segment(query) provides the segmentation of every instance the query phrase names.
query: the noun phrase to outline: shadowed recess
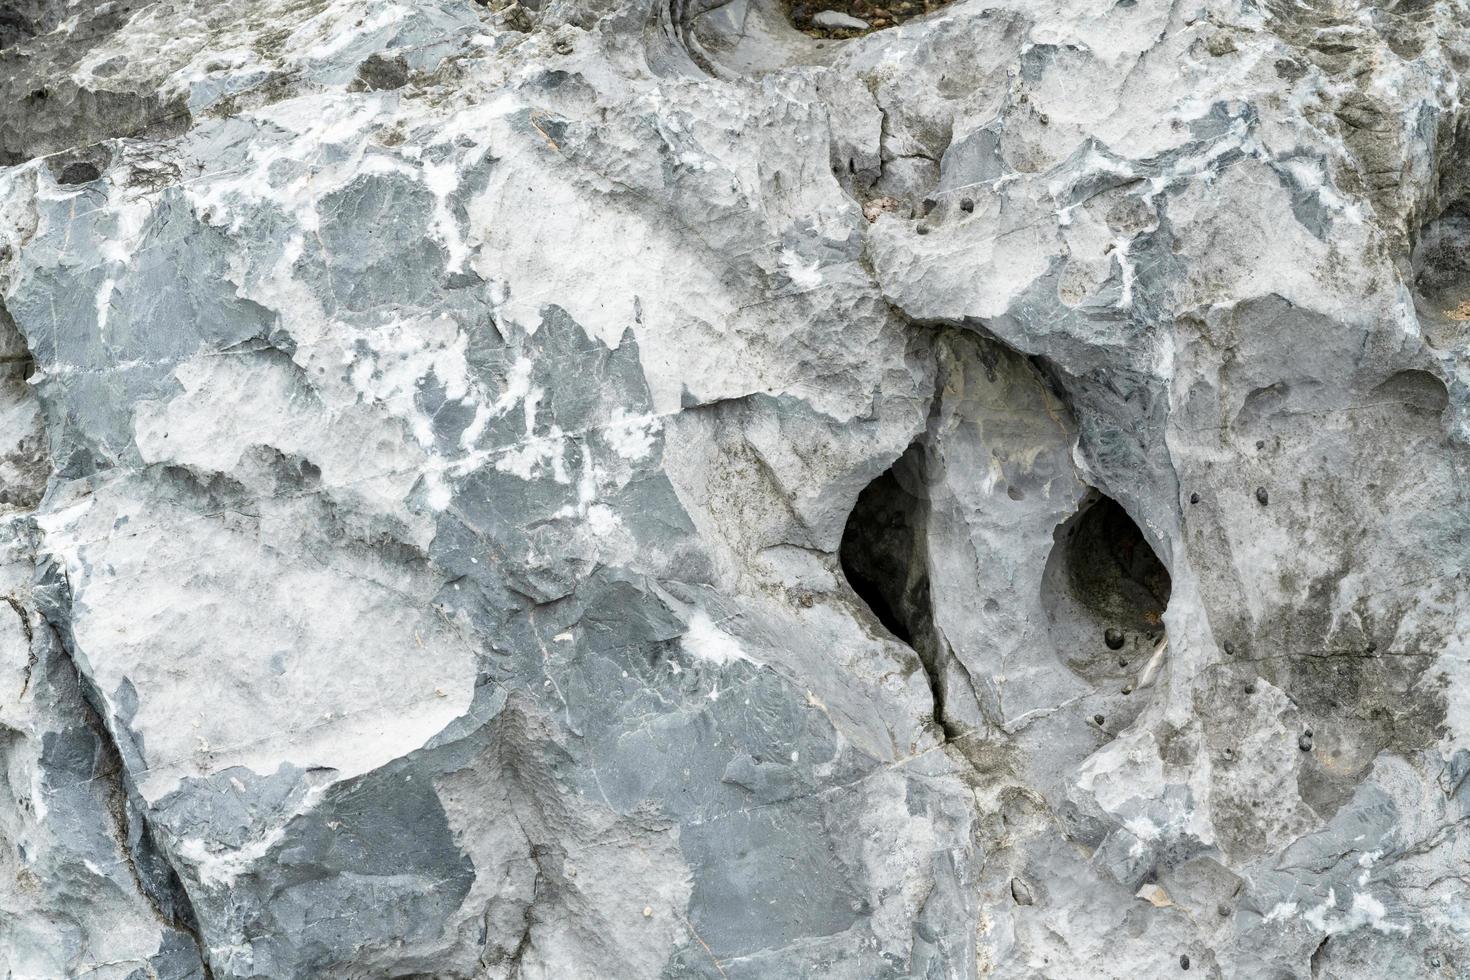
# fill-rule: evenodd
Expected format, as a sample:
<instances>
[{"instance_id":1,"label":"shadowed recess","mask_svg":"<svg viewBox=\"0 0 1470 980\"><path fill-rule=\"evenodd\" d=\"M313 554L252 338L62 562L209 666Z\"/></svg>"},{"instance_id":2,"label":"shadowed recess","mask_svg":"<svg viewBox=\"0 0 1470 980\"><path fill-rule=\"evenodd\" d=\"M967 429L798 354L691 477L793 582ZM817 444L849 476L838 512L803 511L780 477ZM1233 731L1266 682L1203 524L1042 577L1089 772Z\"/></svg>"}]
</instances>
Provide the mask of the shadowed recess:
<instances>
[{"instance_id":1,"label":"shadowed recess","mask_svg":"<svg viewBox=\"0 0 1470 980\"><path fill-rule=\"evenodd\" d=\"M929 584L926 565L921 553L927 510L921 489L922 448L916 443L892 466L862 491L847 521L840 548L840 560L844 574L856 594L893 635L911 646L927 632Z\"/></svg>"},{"instance_id":2,"label":"shadowed recess","mask_svg":"<svg viewBox=\"0 0 1470 980\"><path fill-rule=\"evenodd\" d=\"M1100 494L1097 499L1077 516L1066 546L1068 580L1075 598L1083 605L1116 628L1127 630L1154 630L1160 627L1172 588L1169 573L1147 542L1136 524L1116 501Z\"/></svg>"},{"instance_id":3,"label":"shadowed recess","mask_svg":"<svg viewBox=\"0 0 1470 980\"><path fill-rule=\"evenodd\" d=\"M1057 654L1071 670L1095 683L1129 677L1136 666L1135 658L1149 654L1164 632L1162 618L1171 594L1171 577L1135 522L1116 501L1097 491L1090 492L1075 515L1058 528L1043 580L1043 600Z\"/></svg>"}]
</instances>

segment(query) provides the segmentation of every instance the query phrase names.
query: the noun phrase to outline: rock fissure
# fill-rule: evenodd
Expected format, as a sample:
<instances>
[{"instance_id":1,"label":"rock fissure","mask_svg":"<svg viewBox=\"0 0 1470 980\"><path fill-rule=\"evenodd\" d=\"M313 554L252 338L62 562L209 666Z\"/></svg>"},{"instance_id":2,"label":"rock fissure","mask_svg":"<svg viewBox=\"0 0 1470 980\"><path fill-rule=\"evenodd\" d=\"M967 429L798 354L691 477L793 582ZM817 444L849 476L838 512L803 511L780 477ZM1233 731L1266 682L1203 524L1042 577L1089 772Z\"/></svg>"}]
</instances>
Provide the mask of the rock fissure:
<instances>
[{"instance_id":1,"label":"rock fissure","mask_svg":"<svg viewBox=\"0 0 1470 980\"><path fill-rule=\"evenodd\" d=\"M91 679L78 667L70 644L69 631L46 615L43 620L64 665L75 676L80 692L84 723L96 737L101 748L104 771L93 773L91 778L102 780L107 787L107 806L112 822L111 830L133 883L160 923L189 937L197 954L199 967L205 980L214 980L208 950L186 888L164 850L156 842L153 829L146 817L146 805L138 798L115 738L102 713L104 703Z\"/></svg>"}]
</instances>

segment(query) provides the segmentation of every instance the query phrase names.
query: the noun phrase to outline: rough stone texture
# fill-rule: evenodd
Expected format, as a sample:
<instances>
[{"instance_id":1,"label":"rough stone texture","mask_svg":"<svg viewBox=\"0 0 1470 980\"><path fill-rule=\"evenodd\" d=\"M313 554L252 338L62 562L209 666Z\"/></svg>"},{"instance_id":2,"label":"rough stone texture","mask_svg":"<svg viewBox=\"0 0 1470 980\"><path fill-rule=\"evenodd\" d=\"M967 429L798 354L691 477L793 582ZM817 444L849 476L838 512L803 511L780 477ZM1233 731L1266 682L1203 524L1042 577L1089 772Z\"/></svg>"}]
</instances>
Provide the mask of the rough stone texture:
<instances>
[{"instance_id":1,"label":"rough stone texture","mask_svg":"<svg viewBox=\"0 0 1470 980\"><path fill-rule=\"evenodd\" d=\"M963 0L925 18L843 42L798 34L779 0L499 0L27 2L0 15L0 766L0 973L12 978L649 977L1470 977L1470 451L1470 121L1459 87L1470 60L1470 6L1463 1Z\"/></svg>"}]
</instances>

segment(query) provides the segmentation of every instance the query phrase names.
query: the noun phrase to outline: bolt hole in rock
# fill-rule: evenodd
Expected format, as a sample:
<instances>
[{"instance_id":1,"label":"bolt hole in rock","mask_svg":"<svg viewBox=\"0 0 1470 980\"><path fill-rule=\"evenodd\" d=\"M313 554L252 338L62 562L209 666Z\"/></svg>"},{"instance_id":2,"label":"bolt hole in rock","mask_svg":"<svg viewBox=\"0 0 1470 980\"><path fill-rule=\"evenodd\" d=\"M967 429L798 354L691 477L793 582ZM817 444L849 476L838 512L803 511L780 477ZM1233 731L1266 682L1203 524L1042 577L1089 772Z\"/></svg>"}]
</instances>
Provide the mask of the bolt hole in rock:
<instances>
[{"instance_id":1,"label":"bolt hole in rock","mask_svg":"<svg viewBox=\"0 0 1470 980\"><path fill-rule=\"evenodd\" d=\"M1119 503L1093 489L1082 502L1077 512L1057 529L1042 583L1043 600L1055 649L1070 670L1093 683L1144 682L1152 678L1142 676L1166 636L1162 618L1171 594L1171 576L1139 527Z\"/></svg>"},{"instance_id":2,"label":"bolt hole in rock","mask_svg":"<svg viewBox=\"0 0 1470 980\"><path fill-rule=\"evenodd\" d=\"M946 6L953 0L786 0L786 7L792 24L799 30L813 37L839 39L854 37L896 26Z\"/></svg>"}]
</instances>

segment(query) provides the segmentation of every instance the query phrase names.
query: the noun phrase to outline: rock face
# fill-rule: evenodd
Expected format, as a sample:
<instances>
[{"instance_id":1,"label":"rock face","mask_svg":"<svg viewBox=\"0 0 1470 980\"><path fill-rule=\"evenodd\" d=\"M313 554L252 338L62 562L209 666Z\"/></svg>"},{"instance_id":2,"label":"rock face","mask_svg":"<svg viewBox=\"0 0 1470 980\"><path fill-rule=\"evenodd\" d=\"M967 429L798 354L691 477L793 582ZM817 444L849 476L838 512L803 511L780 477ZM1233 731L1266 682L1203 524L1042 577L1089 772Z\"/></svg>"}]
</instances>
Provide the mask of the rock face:
<instances>
[{"instance_id":1,"label":"rock face","mask_svg":"<svg viewBox=\"0 0 1470 980\"><path fill-rule=\"evenodd\" d=\"M1470 6L1461 0L968 1L846 42L801 35L778 0L495 0L26 1L0 16L0 967L6 978L1154 978L1470 977L1470 115L1459 92L1470 58Z\"/></svg>"}]
</instances>

